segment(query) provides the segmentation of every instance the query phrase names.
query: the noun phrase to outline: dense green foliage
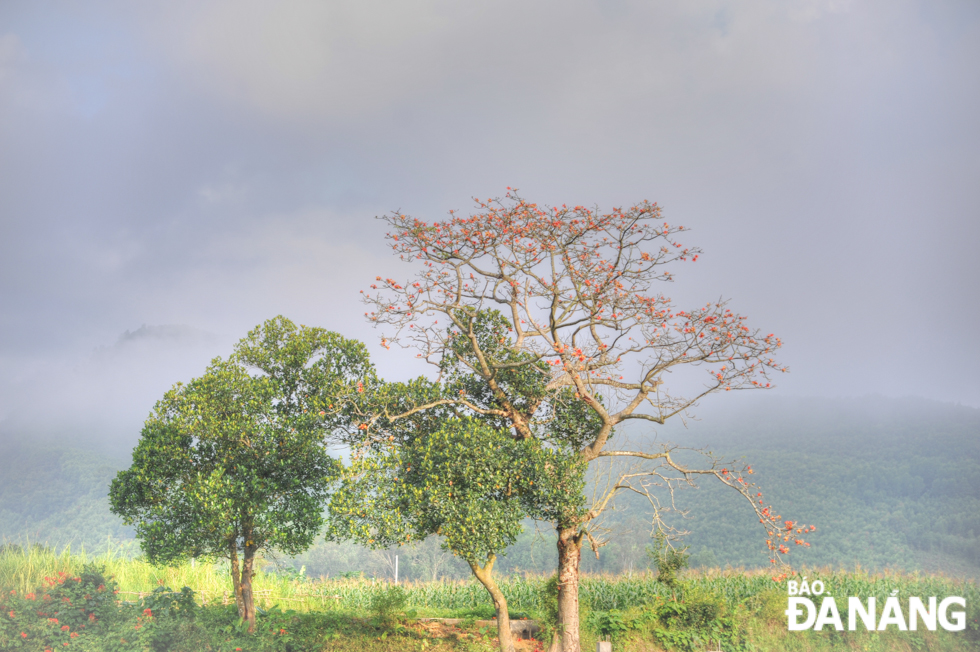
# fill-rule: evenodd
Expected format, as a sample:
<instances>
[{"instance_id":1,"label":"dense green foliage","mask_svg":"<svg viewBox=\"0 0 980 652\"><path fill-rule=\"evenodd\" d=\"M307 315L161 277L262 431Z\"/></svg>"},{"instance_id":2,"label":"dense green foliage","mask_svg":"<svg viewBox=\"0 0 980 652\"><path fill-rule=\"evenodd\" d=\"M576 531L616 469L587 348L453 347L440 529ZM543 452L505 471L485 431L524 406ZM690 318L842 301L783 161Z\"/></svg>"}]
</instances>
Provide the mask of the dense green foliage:
<instances>
[{"instance_id":1,"label":"dense green foliage","mask_svg":"<svg viewBox=\"0 0 980 652\"><path fill-rule=\"evenodd\" d=\"M133 454L133 465L114 479L109 495L113 510L135 526L144 552L152 562L169 563L187 558L236 555L236 551L274 546L296 554L310 544L321 524L320 507L334 467L323 446L324 430L319 402L308 400L320 380L332 380L324 370L334 336L318 329L298 330L280 317L241 342L232 360L215 359L203 376L171 390L156 405ZM244 363L247 359L268 368L265 374L252 375ZM274 339L266 351L257 352L253 340ZM317 375L307 371L312 362Z\"/></svg>"},{"instance_id":2,"label":"dense green foliage","mask_svg":"<svg viewBox=\"0 0 980 652\"><path fill-rule=\"evenodd\" d=\"M339 540L352 539L374 548L385 548L440 535L443 548L465 561L493 599L498 619L500 650L513 651L505 597L494 582L493 569L498 555L515 542L527 517L545 518L570 500L579 503L584 466L576 456L562 455L560 450L542 447L540 441L515 439L508 431L471 417L445 419L435 430L420 430L397 445L392 441L376 446L366 445L355 449L352 462L344 471L341 485L331 498L329 538ZM561 491L577 478L578 482L573 491Z\"/></svg>"},{"instance_id":3,"label":"dense green foliage","mask_svg":"<svg viewBox=\"0 0 980 652\"><path fill-rule=\"evenodd\" d=\"M444 547L463 559L481 566L515 541L525 515L518 495L527 483L520 480L532 474L524 444L479 421L452 418L437 430L404 443L356 453L340 488L332 495L330 537L338 539L351 538L371 546L384 548L423 539L435 533L442 534Z\"/></svg>"},{"instance_id":4,"label":"dense green foliage","mask_svg":"<svg viewBox=\"0 0 980 652\"><path fill-rule=\"evenodd\" d=\"M536 441L519 441L482 421L470 418L449 418L436 430L396 445L359 450L345 472L341 487L332 495L330 537L338 540L353 539L377 548L401 545L439 533L444 547L466 561L483 565L516 541L526 517L542 517L545 511L563 500L552 478L574 479L576 460L562 455L559 450L541 447ZM578 471L578 485L566 494L574 501L581 491L582 473Z\"/></svg>"},{"instance_id":5,"label":"dense green foliage","mask_svg":"<svg viewBox=\"0 0 980 652\"><path fill-rule=\"evenodd\" d=\"M109 494L113 510L135 525L143 551L152 562L169 563L191 557L227 556L231 550L270 545L298 553L311 542L321 523L319 502L325 495L333 464L325 454L318 437L296 436L290 420L277 421L271 413L275 406L276 388L264 378L254 378L238 365L219 360L211 364L205 375L167 393L144 427L139 445L134 451L132 467L116 476Z\"/></svg>"},{"instance_id":6,"label":"dense green foliage","mask_svg":"<svg viewBox=\"0 0 980 652\"><path fill-rule=\"evenodd\" d=\"M292 555L304 551L313 541L322 527L322 509L337 466L326 450L334 431L349 424L370 367L363 346L322 329L298 327L281 316L260 325L239 342L229 360L215 359L202 377L175 386L155 406L133 454L133 465L113 479L109 497L113 512L135 527L142 550L151 562L166 564L197 557L230 559L236 600L242 615L255 624L250 583L256 552L271 547Z\"/></svg>"}]
</instances>

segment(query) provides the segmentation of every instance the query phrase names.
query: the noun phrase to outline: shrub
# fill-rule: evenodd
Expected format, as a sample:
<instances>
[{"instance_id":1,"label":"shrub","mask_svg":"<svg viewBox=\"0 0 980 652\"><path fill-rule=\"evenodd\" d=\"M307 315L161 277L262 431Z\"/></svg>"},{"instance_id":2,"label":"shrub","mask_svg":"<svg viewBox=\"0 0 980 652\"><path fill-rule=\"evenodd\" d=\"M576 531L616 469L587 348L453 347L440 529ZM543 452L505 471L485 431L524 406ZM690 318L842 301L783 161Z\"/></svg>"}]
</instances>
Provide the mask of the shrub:
<instances>
[{"instance_id":1,"label":"shrub","mask_svg":"<svg viewBox=\"0 0 980 652\"><path fill-rule=\"evenodd\" d=\"M172 591L169 587L159 586L141 601L140 605L142 609L149 610L157 617L166 615L172 618L180 618L193 620L196 616L198 607L194 598L194 592L189 587L185 587L179 592Z\"/></svg>"},{"instance_id":2,"label":"shrub","mask_svg":"<svg viewBox=\"0 0 980 652\"><path fill-rule=\"evenodd\" d=\"M60 572L54 577L46 577L40 587L28 592L8 591L0 598L0 606L3 610L0 620L0 650L44 651L65 648L109 652L200 650L201 633L194 623L197 609L193 593L188 587L177 593L166 587L159 587L140 602L116 604L117 585L111 577L106 578L104 566L86 564L77 575Z\"/></svg>"},{"instance_id":3,"label":"shrub","mask_svg":"<svg viewBox=\"0 0 980 652\"><path fill-rule=\"evenodd\" d=\"M396 622L399 616L403 615L408 596L401 586L391 586L374 594L371 600L370 609L378 625L385 628L390 627Z\"/></svg>"},{"instance_id":4,"label":"shrub","mask_svg":"<svg viewBox=\"0 0 980 652\"><path fill-rule=\"evenodd\" d=\"M587 623L590 629L598 633L602 640L616 640L634 627L635 622L624 620L624 615L618 610L614 609L607 612L595 612L591 613Z\"/></svg>"},{"instance_id":5,"label":"shrub","mask_svg":"<svg viewBox=\"0 0 980 652\"><path fill-rule=\"evenodd\" d=\"M543 641L550 641L554 635L558 617L558 603L559 581L557 572L542 583L537 590L537 618L540 628L539 638Z\"/></svg>"},{"instance_id":6,"label":"shrub","mask_svg":"<svg viewBox=\"0 0 980 652\"><path fill-rule=\"evenodd\" d=\"M662 626L655 629L655 636L662 645L690 652L703 649L707 644L722 643L725 649L740 650L748 649L746 639L736 620L728 614L728 606L722 596L698 586L689 586L684 589L681 600L668 600L656 608L656 615Z\"/></svg>"},{"instance_id":7,"label":"shrub","mask_svg":"<svg viewBox=\"0 0 980 652\"><path fill-rule=\"evenodd\" d=\"M980 606L975 599L971 602L968 598L968 606L966 614L966 620L967 628L965 634L968 641L975 642L980 642Z\"/></svg>"},{"instance_id":8,"label":"shrub","mask_svg":"<svg viewBox=\"0 0 980 652\"><path fill-rule=\"evenodd\" d=\"M686 548L676 549L669 545L667 537L658 532L654 546L648 548L647 553L653 560L658 570L658 580L671 589L676 589L679 585L678 572L689 565L689 555Z\"/></svg>"},{"instance_id":9,"label":"shrub","mask_svg":"<svg viewBox=\"0 0 980 652\"><path fill-rule=\"evenodd\" d=\"M539 602L542 615L542 619L547 625L552 626L557 622L558 614L558 603L559 581L557 573L555 573L546 580L542 585L539 591Z\"/></svg>"},{"instance_id":10,"label":"shrub","mask_svg":"<svg viewBox=\"0 0 980 652\"><path fill-rule=\"evenodd\" d=\"M42 649L46 647L63 647L63 643L74 641L84 633L102 629L119 619L115 603L116 584L104 576L104 567L87 563L77 577L59 571L55 577L45 577L42 586L23 594L13 589L0 598L2 610L0 618L0 649Z\"/></svg>"}]
</instances>

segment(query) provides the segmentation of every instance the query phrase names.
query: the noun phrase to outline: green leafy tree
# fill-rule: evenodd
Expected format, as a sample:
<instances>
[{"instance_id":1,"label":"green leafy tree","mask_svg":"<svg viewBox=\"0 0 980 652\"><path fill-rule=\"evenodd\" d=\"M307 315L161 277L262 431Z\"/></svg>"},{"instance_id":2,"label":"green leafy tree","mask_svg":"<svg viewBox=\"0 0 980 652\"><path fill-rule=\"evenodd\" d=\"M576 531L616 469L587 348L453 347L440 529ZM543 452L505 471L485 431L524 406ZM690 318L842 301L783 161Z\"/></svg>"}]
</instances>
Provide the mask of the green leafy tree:
<instances>
[{"instance_id":1,"label":"green leafy tree","mask_svg":"<svg viewBox=\"0 0 980 652\"><path fill-rule=\"evenodd\" d=\"M448 418L434 431L420 431L396 445L393 434L387 443L356 448L340 489L333 495L330 505L331 524L327 537L335 539L354 539L375 549L406 544L437 534L442 537L443 547L467 562L474 576L481 582L492 599L497 617L498 637L501 652L513 652L507 600L492 576L496 558L518 539L525 517L541 517L541 507L555 503L553 495L542 501L541 487L549 487L554 476L566 479L574 475L572 467L579 463L576 457L563 456L559 450L544 448L535 440L516 440L507 432L473 417Z\"/></svg>"},{"instance_id":2,"label":"green leafy tree","mask_svg":"<svg viewBox=\"0 0 980 652\"><path fill-rule=\"evenodd\" d=\"M237 344L230 359L215 358L202 376L174 387L157 403L145 424L130 467L117 475L110 488L111 510L133 526L147 559L156 564L176 563L189 557L228 558L239 613L254 631L255 615L252 584L256 554L267 547L295 555L309 547L323 525L322 511L330 483L338 471L338 463L328 455L326 444L337 429L349 428L356 420L365 380L374 377L363 345L322 329L300 327L280 316L254 329Z\"/></svg>"}]
</instances>

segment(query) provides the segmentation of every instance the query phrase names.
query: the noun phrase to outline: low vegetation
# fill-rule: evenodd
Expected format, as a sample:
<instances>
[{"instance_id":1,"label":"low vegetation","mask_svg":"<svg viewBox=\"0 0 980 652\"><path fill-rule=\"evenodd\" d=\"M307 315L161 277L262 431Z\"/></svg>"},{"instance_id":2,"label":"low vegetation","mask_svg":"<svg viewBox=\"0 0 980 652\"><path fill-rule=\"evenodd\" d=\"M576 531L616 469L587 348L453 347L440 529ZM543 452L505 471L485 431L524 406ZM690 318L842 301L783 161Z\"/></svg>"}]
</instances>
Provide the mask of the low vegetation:
<instances>
[{"instance_id":1,"label":"low vegetation","mask_svg":"<svg viewBox=\"0 0 980 652\"><path fill-rule=\"evenodd\" d=\"M390 651L495 650L495 628L488 623L494 610L484 588L475 581L408 582L398 586L365 578L308 578L295 573L256 573L255 582L258 625L253 635L239 617L233 596L227 596L227 569L219 565L199 564L165 568L120 556L87 557L84 553L57 552L41 547L8 546L0 550L0 649L35 651L66 649L85 651L199 651L382 650ZM895 589L902 596L961 595L966 598L968 627L965 632L900 632L891 627L886 632L787 632L785 612L787 601L786 578L759 571L682 571L672 586L658 580L655 573L582 577L583 644L594 649L596 640L611 639L618 650L698 652L705 650L943 650L951 652L975 650L980 643L980 588L976 583L916 574L807 570L810 580L820 578L832 595L876 596L882 601ZM554 582L544 575L501 577L512 619L533 618L544 626L535 638L516 641L517 650L544 650L556 609ZM451 624L426 618L459 619Z\"/></svg>"}]
</instances>

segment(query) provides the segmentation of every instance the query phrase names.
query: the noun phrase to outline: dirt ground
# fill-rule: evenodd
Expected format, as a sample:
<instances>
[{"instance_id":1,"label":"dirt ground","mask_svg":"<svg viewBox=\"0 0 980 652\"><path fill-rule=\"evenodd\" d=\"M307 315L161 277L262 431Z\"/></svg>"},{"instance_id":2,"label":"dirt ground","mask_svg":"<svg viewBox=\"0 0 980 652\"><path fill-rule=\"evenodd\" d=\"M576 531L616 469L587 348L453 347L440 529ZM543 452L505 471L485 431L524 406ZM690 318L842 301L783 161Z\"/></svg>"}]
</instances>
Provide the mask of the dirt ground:
<instances>
[{"instance_id":1,"label":"dirt ground","mask_svg":"<svg viewBox=\"0 0 980 652\"><path fill-rule=\"evenodd\" d=\"M448 621L442 620L429 620L420 622L416 625L426 632L428 636L435 638L459 640L480 638L496 645L496 624L491 621L477 621L476 626L476 631L459 628L459 621L453 619ZM531 638L523 638L515 633L514 638L514 644L516 652L537 652L545 649L544 642ZM480 634L479 630L485 628L486 634Z\"/></svg>"}]
</instances>

